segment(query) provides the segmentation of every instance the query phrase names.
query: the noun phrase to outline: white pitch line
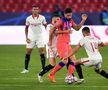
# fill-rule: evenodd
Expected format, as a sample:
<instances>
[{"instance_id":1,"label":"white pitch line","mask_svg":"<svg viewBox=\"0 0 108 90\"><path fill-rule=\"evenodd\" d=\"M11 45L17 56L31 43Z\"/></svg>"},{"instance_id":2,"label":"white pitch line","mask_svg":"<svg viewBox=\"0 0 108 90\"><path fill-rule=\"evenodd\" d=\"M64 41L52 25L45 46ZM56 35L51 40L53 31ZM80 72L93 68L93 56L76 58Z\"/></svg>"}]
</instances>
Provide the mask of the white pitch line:
<instances>
[{"instance_id":1,"label":"white pitch line","mask_svg":"<svg viewBox=\"0 0 108 90\"><path fill-rule=\"evenodd\" d=\"M19 70L20 68L13 69L11 68L9 69L5 68L1 68L0 71L4 71L11 70Z\"/></svg>"},{"instance_id":2,"label":"white pitch line","mask_svg":"<svg viewBox=\"0 0 108 90\"><path fill-rule=\"evenodd\" d=\"M35 79L35 77L33 78L5 78L2 80L30 80Z\"/></svg>"},{"instance_id":3,"label":"white pitch line","mask_svg":"<svg viewBox=\"0 0 108 90\"><path fill-rule=\"evenodd\" d=\"M82 86L78 85L79 86L73 85L53 85L48 87L68 87L66 88L70 87L74 87L77 88L75 87L86 88L90 88L88 87L94 88L98 88L96 87L103 88L108 88L108 86L92 86L94 85L88 86L84 86L86 85Z\"/></svg>"},{"instance_id":4,"label":"white pitch line","mask_svg":"<svg viewBox=\"0 0 108 90\"><path fill-rule=\"evenodd\" d=\"M1 80L32 80L37 79L37 77L25 78L27 77L23 78L18 78L14 77L16 78L4 78ZM43 79L46 80L50 80L47 78ZM63 78L56 78L59 79L65 79Z\"/></svg>"},{"instance_id":5,"label":"white pitch line","mask_svg":"<svg viewBox=\"0 0 108 90\"><path fill-rule=\"evenodd\" d=\"M33 80L37 78L38 77L28 77L30 78L26 77L22 77L24 78L20 77L22 78L18 77L20 78L16 77L11 77L13 78L1 78L4 80ZM89 77L91 78L86 78L87 80L92 78L93 79L103 79L100 77ZM64 79L66 78L64 78L55 78L57 79L61 79L59 80ZM46 80L50 80L47 78L43 79Z\"/></svg>"},{"instance_id":6,"label":"white pitch line","mask_svg":"<svg viewBox=\"0 0 108 90\"><path fill-rule=\"evenodd\" d=\"M0 84L0 87L20 87L29 86L33 86L31 85L17 85L19 84L15 85L11 84L13 85L9 84Z\"/></svg>"},{"instance_id":7,"label":"white pitch line","mask_svg":"<svg viewBox=\"0 0 108 90\"><path fill-rule=\"evenodd\" d=\"M51 85L47 86L53 88L51 87L55 88L53 87L57 88L55 87L59 88L57 87L61 88L63 87L70 88L108 88L108 86L87 86L83 85L85 86L82 86L78 85L80 86L72 85ZM17 85L9 84L0 84L0 87L23 87L27 86L25 87L30 86L34 86L32 85L23 85L15 84ZM40 87L47 87L42 85L41 85Z\"/></svg>"}]
</instances>

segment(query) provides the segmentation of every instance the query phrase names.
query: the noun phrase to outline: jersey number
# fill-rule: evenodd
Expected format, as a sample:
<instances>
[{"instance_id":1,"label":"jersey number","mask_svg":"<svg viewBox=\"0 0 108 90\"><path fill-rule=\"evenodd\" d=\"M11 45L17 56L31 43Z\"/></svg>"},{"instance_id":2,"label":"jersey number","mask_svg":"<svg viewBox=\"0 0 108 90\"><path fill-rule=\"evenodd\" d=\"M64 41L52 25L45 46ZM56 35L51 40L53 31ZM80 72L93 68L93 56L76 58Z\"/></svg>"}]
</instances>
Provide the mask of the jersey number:
<instances>
[{"instance_id":1,"label":"jersey number","mask_svg":"<svg viewBox=\"0 0 108 90\"><path fill-rule=\"evenodd\" d=\"M97 50L97 43L95 42L91 42L90 44L93 51L94 53L96 48Z\"/></svg>"}]
</instances>

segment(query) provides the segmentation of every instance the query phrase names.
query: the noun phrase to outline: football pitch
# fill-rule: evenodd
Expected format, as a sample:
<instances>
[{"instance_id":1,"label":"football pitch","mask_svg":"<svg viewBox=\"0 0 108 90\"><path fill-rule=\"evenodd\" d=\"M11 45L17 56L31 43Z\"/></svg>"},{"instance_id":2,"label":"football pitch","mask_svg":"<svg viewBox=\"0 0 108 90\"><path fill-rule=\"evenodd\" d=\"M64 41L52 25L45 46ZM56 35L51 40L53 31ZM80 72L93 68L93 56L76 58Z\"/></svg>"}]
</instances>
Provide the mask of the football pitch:
<instances>
[{"instance_id":1,"label":"football pitch","mask_svg":"<svg viewBox=\"0 0 108 90\"><path fill-rule=\"evenodd\" d=\"M39 83L37 79L37 73L41 70L41 66L39 54L37 49L34 49L32 55L31 54L31 59L29 67L29 73L27 74L23 74L19 73L22 71L24 65L25 47L26 46L20 45L1 45L0 48L0 90L108 90L108 80L102 77L94 72L93 67L89 68L86 68L82 66L85 82L82 84L71 84L69 85L64 82L64 79L67 73L66 67L65 67L57 73L55 77L57 81L58 82L54 84L50 82L48 78L47 79L47 75L48 74L44 75L44 81L43 83ZM104 46L106 47L100 47L100 51L103 57L103 61L102 68L106 70L108 73L108 46ZM84 49L80 49L80 50L76 55L77 59L81 57L85 57L86 55ZM48 64L48 60L46 60L46 65ZM75 71L75 75L77 76L77 74ZM57 58L57 62L59 61Z\"/></svg>"}]
</instances>

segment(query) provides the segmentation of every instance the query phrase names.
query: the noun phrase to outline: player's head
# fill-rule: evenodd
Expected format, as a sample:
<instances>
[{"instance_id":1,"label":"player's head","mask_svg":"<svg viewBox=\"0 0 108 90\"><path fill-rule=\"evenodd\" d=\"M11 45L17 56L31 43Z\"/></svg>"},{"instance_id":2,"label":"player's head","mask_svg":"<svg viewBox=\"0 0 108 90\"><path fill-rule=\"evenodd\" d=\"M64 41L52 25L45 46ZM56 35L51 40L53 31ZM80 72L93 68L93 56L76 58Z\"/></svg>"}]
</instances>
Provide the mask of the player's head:
<instances>
[{"instance_id":1,"label":"player's head","mask_svg":"<svg viewBox=\"0 0 108 90\"><path fill-rule=\"evenodd\" d=\"M55 24L59 19L60 21L60 16L57 14L55 15L53 15L52 18L52 24Z\"/></svg>"},{"instance_id":2,"label":"player's head","mask_svg":"<svg viewBox=\"0 0 108 90\"><path fill-rule=\"evenodd\" d=\"M90 35L90 31L89 27L84 27L82 30L83 36L87 36Z\"/></svg>"},{"instance_id":3,"label":"player's head","mask_svg":"<svg viewBox=\"0 0 108 90\"><path fill-rule=\"evenodd\" d=\"M72 17L72 9L70 8L66 8L64 12L64 15L67 21L70 21Z\"/></svg>"},{"instance_id":4,"label":"player's head","mask_svg":"<svg viewBox=\"0 0 108 90\"><path fill-rule=\"evenodd\" d=\"M40 7L36 5L32 5L32 14L38 14L40 10Z\"/></svg>"}]
</instances>

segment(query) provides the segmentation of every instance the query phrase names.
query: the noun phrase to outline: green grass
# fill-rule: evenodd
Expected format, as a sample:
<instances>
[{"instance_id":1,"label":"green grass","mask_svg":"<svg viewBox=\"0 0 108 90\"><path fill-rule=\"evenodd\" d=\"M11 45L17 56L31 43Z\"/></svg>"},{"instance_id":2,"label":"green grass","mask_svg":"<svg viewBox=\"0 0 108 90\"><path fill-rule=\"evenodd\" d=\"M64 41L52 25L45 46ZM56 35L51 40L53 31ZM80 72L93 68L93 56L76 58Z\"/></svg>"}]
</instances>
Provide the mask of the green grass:
<instances>
[{"instance_id":1,"label":"green grass","mask_svg":"<svg viewBox=\"0 0 108 90\"><path fill-rule=\"evenodd\" d=\"M108 90L108 80L104 78L99 75L98 75L94 72L93 68L87 68L83 67L83 72L85 80L85 83L78 85L74 84L70 85L68 85L64 82L64 78L65 78L67 72L65 67L56 74L56 77L57 83L55 84L50 83L49 79L47 77L47 73L44 77L44 83L40 84L37 80L37 76L36 76L39 71L40 71L41 67L40 59L39 54L37 49L34 50L31 56L31 62L30 60L29 71L31 71L27 74L21 74L20 72L22 71L24 63L25 50L25 46L13 46L11 45L3 46L4 45L0 46L0 90L49 90L47 89L52 90ZM108 53L107 55L108 49L107 45L106 47L104 47L100 48L101 53L103 57L103 64L102 68L108 71ZM84 50L82 48L76 55L78 60L78 58L86 56L86 54ZM48 59L47 62L46 64L48 64ZM76 72L75 74L77 75ZM59 61L58 59L57 61Z\"/></svg>"}]
</instances>

